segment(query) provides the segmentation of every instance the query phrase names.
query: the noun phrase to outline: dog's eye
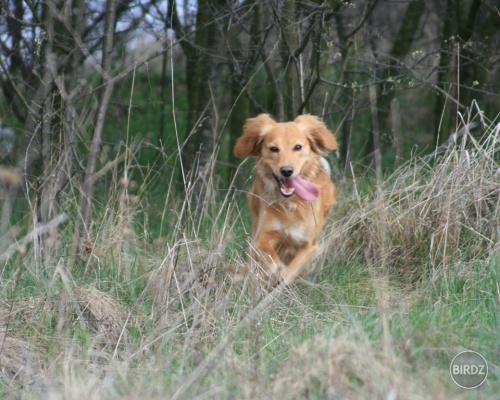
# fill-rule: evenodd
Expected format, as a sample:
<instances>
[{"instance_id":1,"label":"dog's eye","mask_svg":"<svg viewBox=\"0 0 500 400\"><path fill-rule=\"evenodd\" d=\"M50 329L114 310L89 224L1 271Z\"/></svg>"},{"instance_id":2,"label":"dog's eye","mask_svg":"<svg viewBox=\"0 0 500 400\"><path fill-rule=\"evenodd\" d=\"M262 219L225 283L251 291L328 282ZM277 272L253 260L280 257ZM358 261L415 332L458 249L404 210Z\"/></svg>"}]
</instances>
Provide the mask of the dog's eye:
<instances>
[{"instance_id":1,"label":"dog's eye","mask_svg":"<svg viewBox=\"0 0 500 400\"><path fill-rule=\"evenodd\" d=\"M269 148L270 152L277 153L279 151L278 147L274 146L273 146Z\"/></svg>"},{"instance_id":2,"label":"dog's eye","mask_svg":"<svg viewBox=\"0 0 500 400\"><path fill-rule=\"evenodd\" d=\"M295 151L300 151L302 148L302 146L300 145L295 145L294 150Z\"/></svg>"}]
</instances>

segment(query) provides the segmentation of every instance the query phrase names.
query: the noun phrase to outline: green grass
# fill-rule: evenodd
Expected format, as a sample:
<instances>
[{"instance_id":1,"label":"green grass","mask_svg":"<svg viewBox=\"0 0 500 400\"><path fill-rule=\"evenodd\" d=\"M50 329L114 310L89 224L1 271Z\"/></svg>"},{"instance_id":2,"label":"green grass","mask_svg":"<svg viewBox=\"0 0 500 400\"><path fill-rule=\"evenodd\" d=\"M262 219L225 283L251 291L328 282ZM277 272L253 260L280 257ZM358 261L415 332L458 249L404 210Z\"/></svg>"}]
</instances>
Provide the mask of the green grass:
<instances>
[{"instance_id":1,"label":"green grass","mask_svg":"<svg viewBox=\"0 0 500 400\"><path fill-rule=\"evenodd\" d=\"M163 398L179 391L179 398L192 398L197 395L209 398L327 398L338 394L343 397L370 398L381 396L396 387L401 398L425 397L444 398L455 396L474 398L481 392L481 398L495 398L499 381L498 371L494 366L499 342L498 263L493 256L488 263L482 261L454 265L452 269L433 278L422 278L417 287L409 287L392 278L386 282L376 279L362 263L324 265L322 271L312 275L309 283L286 289L246 325L239 326L265 293L253 293L230 284L230 274L223 269L238 259L225 258L216 262L220 270L215 276L212 289L198 281L179 290L176 285L148 288L146 264L155 265L150 259L166 256L138 244L129 280L118 273L115 257L104 257L100 275L94 270L90 277L73 270L70 284L52 266L38 271L23 269L16 292L12 293L12 282L22 266L31 263L30 255L9 265L1 290L5 305L13 305L18 311L15 317L9 319L9 337L28 343L35 373L23 370L15 377L3 375L1 391L6 398L57 398L59 393L66 393L67 398L76 398L83 393L91 398ZM128 314L121 317L128 336L119 347L112 341L98 350L99 333L89 321L79 320L73 299L63 303L60 298L79 287L110 295ZM451 358L464 348L481 352L491 363L490 377L481 388L468 392L461 390L452 383L447 374ZM166 301L156 302L154 297L160 291L170 291ZM384 317L389 319L388 344L384 340ZM376 295L380 290L386 298L385 307ZM179 267L178 284L183 287L182 271ZM384 352L388 346L391 359L385 359ZM188 388L181 385L188 379L191 383ZM3 367L10 365L3 360Z\"/></svg>"},{"instance_id":2,"label":"green grass","mask_svg":"<svg viewBox=\"0 0 500 400\"><path fill-rule=\"evenodd\" d=\"M70 253L79 199L69 194L61 208L70 218L58 228L54 253L46 253L32 243L1 266L2 276L0 283L0 398L33 399L152 399L159 398L268 399L378 398L489 399L498 398L500 337L498 170L497 146L499 130L491 125L488 140L471 148L454 148L436 160L413 160L380 183L370 177L337 179L339 197L312 274L303 282L289 288L256 285L252 273L244 274L249 238L249 218L244 192L213 191L198 221L189 214L189 200L184 200L177 189L168 190L177 177L172 166L177 160L165 149L131 145L125 149L136 156L110 165L125 150L123 146L102 163L111 166L97 188L91 240L86 253ZM489 361L489 377L480 388L468 391L455 386L448 372L453 356L466 349L478 351ZM15 221L28 234L32 210L20 204ZM123 120L108 132L110 142L128 127ZM133 98L133 104L150 104L159 95L152 88L151 99ZM131 119L130 132L138 130L142 119ZM133 175L126 185L122 179L125 169ZM123 85L124 97L130 96L131 88ZM76 184L67 193L79 193ZM153 106L144 109L156 114Z\"/></svg>"}]
</instances>

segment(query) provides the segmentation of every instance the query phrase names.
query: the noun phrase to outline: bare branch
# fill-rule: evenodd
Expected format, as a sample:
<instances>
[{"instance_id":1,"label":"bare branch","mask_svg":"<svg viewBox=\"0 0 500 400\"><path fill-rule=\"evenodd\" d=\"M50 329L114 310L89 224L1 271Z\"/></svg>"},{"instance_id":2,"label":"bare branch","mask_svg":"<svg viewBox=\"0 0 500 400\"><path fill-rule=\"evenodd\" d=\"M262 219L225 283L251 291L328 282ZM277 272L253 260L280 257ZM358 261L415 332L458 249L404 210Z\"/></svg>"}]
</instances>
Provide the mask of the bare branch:
<instances>
[{"instance_id":1,"label":"bare branch","mask_svg":"<svg viewBox=\"0 0 500 400\"><path fill-rule=\"evenodd\" d=\"M35 241L41 236L49 232L58 226L66 221L68 217L64 212L47 223L43 225L35 227L32 231L20 240L10 245L0 256L0 263L8 261L12 256L13 254L17 252L20 247L25 246L31 242Z\"/></svg>"}]
</instances>

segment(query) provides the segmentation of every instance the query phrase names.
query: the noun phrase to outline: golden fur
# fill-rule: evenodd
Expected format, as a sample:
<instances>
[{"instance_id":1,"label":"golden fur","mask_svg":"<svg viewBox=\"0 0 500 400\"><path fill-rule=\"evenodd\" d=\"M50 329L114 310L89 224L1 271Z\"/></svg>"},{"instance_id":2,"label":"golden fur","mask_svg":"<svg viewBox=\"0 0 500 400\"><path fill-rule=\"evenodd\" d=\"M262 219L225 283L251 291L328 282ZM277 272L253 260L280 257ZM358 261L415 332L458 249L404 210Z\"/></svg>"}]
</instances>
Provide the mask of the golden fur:
<instances>
[{"instance_id":1,"label":"golden fur","mask_svg":"<svg viewBox=\"0 0 500 400\"><path fill-rule=\"evenodd\" d=\"M319 118L308 115L299 116L293 122L277 123L268 114L262 114L254 118L247 119L243 134L238 140L234 149L235 155L240 158L252 156L256 159L255 178L248 197L252 220L252 242L260 262L271 275L277 275L290 284L309 272L322 230L335 202L336 193L334 185L327 171L328 165L321 157L322 151L338 149L336 139ZM298 188L291 189L283 183L292 181L315 184L318 190L303 191ZM309 196L318 196L314 200L306 201ZM301 193L302 199L296 193Z\"/></svg>"}]
</instances>

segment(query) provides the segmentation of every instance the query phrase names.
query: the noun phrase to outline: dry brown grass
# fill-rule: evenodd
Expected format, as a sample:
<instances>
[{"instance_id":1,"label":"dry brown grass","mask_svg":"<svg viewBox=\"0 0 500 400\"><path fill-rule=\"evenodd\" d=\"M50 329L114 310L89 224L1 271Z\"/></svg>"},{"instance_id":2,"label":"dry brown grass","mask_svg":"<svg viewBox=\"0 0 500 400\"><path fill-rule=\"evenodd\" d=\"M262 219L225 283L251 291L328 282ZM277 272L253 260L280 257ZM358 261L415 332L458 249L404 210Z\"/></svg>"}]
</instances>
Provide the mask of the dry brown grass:
<instances>
[{"instance_id":1,"label":"dry brown grass","mask_svg":"<svg viewBox=\"0 0 500 400\"><path fill-rule=\"evenodd\" d=\"M30 378L40 373L40 369L46 354L45 350L40 346L34 343L15 337L8 336L3 333L0 336L0 344L1 348L0 357L0 372L3 378L8 381L19 379L23 382L29 382Z\"/></svg>"},{"instance_id":2,"label":"dry brown grass","mask_svg":"<svg viewBox=\"0 0 500 400\"><path fill-rule=\"evenodd\" d=\"M131 313L120 301L108 294L90 287L84 287L80 288L75 288L75 309L73 310L76 316L74 323L82 322L91 334L90 340L101 347L106 348L110 351L115 351L130 342L130 339L127 327Z\"/></svg>"},{"instance_id":3,"label":"dry brown grass","mask_svg":"<svg viewBox=\"0 0 500 400\"><path fill-rule=\"evenodd\" d=\"M403 326L400 338L390 324L406 324L408 311L423 298L420 292L406 282L417 279L438 278L457 265L483 290L488 276L473 277L468 261L483 263L499 251L499 189L498 153L500 125L490 126L480 142L469 136L437 157L421 159L405 166L382 183L382 195L364 194L356 180L349 191L345 183L333 221L323 242L324 253L317 259L318 270L327 269L318 282L311 281L292 287L249 289L258 279L242 274L246 259L246 237L234 238L242 219L237 204L227 197L222 207L213 197L202 214L206 221L195 225L176 208L178 219L161 240L143 234L137 225L147 230L140 199L146 196L143 189L130 189L130 184L114 177L115 190L97 223L89 249L72 270L67 269L65 254L41 266L35 249L29 248L0 283L4 303L0 311L0 383L10 399L22 392L25 398L69 399L204 398L281 399L319 397L333 399L445 399L457 394L445 369L419 355L419 337L441 337L439 354L456 351L462 345L459 333L451 332L452 342L439 329L416 338ZM335 270L354 265L353 279L338 283ZM167 208L173 205L165 200L163 216L167 222ZM209 228L201 234L203 223Z\"/></svg>"},{"instance_id":4,"label":"dry brown grass","mask_svg":"<svg viewBox=\"0 0 500 400\"><path fill-rule=\"evenodd\" d=\"M377 267L384 266L392 274L418 279L427 274L437 272L458 261L486 259L499 250L500 227L500 171L498 165L498 157L500 138L500 124L488 126L484 136L479 141L467 132L443 153L422 158L400 168L382 184L384 188L378 196L373 192L371 196L362 195L355 181L349 198L339 199L341 211L346 217L337 222L326 240L327 246L334 254L336 260L357 260Z\"/></svg>"},{"instance_id":5,"label":"dry brown grass","mask_svg":"<svg viewBox=\"0 0 500 400\"><path fill-rule=\"evenodd\" d=\"M284 398L282 394L287 393L287 399L306 399L311 392L322 393L324 399L380 399L384 398L393 399L417 399L425 392L420 389L414 393L407 380L408 366L400 362L396 363L392 360L385 360L384 355L372 347L371 342L361 340L353 341L352 338L338 337L328 339L322 336L314 337L293 351L288 364L275 378L272 389L273 398ZM297 365L307 366L307 368L296 368Z\"/></svg>"},{"instance_id":6,"label":"dry brown grass","mask_svg":"<svg viewBox=\"0 0 500 400\"><path fill-rule=\"evenodd\" d=\"M3 308L0 320L0 328L3 332L0 337L1 354L0 361L0 367L2 376L9 379L14 376L27 373L44 375L48 365L47 355L50 351L51 356L60 357L67 349L75 338L67 337L66 332L70 331L79 332L89 350L103 360L110 360L125 349L130 342L129 328L133 322L129 321L130 313L122 302L108 294L91 287L73 287L72 289L56 294L49 299L44 296L17 303L14 308ZM47 330L47 323L53 324L54 338L48 338L41 333Z\"/></svg>"}]
</instances>

